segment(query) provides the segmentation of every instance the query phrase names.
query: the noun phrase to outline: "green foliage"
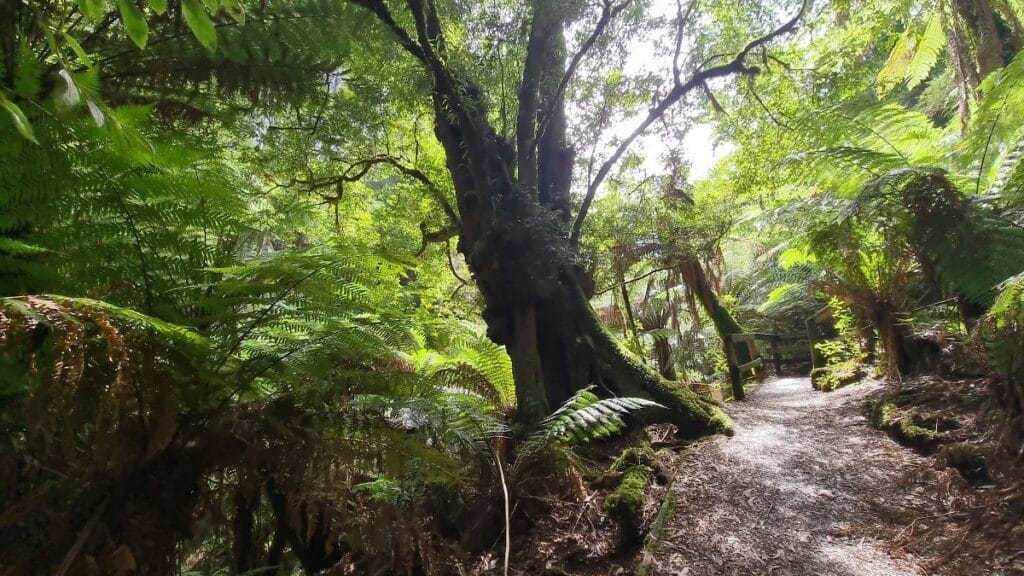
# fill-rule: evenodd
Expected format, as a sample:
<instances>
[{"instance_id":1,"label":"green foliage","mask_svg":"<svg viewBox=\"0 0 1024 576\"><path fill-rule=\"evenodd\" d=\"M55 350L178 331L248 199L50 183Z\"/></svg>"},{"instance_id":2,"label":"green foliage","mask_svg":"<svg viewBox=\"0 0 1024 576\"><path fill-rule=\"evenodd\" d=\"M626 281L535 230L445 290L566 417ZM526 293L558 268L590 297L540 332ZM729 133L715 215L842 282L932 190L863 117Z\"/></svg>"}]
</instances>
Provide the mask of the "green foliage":
<instances>
[{"instance_id":1,"label":"green foliage","mask_svg":"<svg viewBox=\"0 0 1024 576\"><path fill-rule=\"evenodd\" d=\"M136 5L128 0L117 0L117 4L121 20L124 26L126 33L139 48L145 48L148 38L149 31L146 23L144 14Z\"/></svg>"},{"instance_id":2,"label":"green foliage","mask_svg":"<svg viewBox=\"0 0 1024 576\"><path fill-rule=\"evenodd\" d=\"M18 132L25 138L33 142L36 142L33 128L25 114L18 105L10 101L0 93L0 106L4 107L10 115L11 120L14 124Z\"/></svg>"},{"instance_id":3,"label":"green foliage","mask_svg":"<svg viewBox=\"0 0 1024 576\"><path fill-rule=\"evenodd\" d=\"M408 518L424 517L438 491L466 492L490 461L492 439L507 432L503 420L514 406L510 363L503 349L481 338L481 328L433 311L454 285L446 258L435 252L416 262L412 250L377 231L401 227L411 229L418 244L418 217L427 210L418 202L404 216L389 215L384 201L398 188L386 179L346 195L345 229L318 205L318 197L292 181L306 169L288 161L264 162L252 149L273 143L286 161L315 146L253 134L255 125L286 122L292 110L275 102L285 94L292 105L348 96L323 85L321 73L336 74L348 38L336 28L346 7L324 2L274 3L253 9L262 17L244 19L240 4L224 3L238 23L225 26L214 3L186 3L182 28L150 15L167 6L84 2L97 19L128 30L83 21L68 27L33 28L45 22L78 22L54 14L17 33L20 47L13 78L0 77L0 99L11 118L0 123L0 261L0 429L20 443L1 463L23 471L0 497L4 509L20 505L24 514L0 524L0 566L27 558L45 567L62 559L32 552L59 547L51 540L79 521L70 511L92 509L96 477L118 482L158 462L182 462L162 473L161 506L143 505L148 481L133 483L115 517L103 517L112 544L156 574L201 567L173 565L173 550L197 550L209 572L233 562L222 519L236 513L231 498L255 488L257 512L313 528L323 510L357 510L326 535L385 557L395 549L384 542L407 517L374 526L369 510L421 510ZM93 562L102 573L119 571L89 543L70 571ZM277 510L258 494L273 482L296 509ZM434 369L417 369L414 358L441 358ZM51 500L70 504L49 510ZM140 532L116 527L145 526Z\"/></svg>"},{"instance_id":4,"label":"green foliage","mask_svg":"<svg viewBox=\"0 0 1024 576\"><path fill-rule=\"evenodd\" d=\"M588 388L578 392L553 413L542 421L538 430L531 437L527 444L542 443L557 439L564 441L585 442L608 437L622 430L626 426L621 417L633 411L663 407L658 403L640 398L600 398Z\"/></svg>"},{"instance_id":5,"label":"green foliage","mask_svg":"<svg viewBox=\"0 0 1024 576\"><path fill-rule=\"evenodd\" d=\"M1006 377L1011 389L1020 389L1022 378L1024 378L1024 275L1019 274L1006 280L1001 286L997 297L979 327L980 334L985 339L994 368ZM1011 396L1005 399L1007 411L1011 414L1024 412L1024 402Z\"/></svg>"},{"instance_id":6,"label":"green foliage","mask_svg":"<svg viewBox=\"0 0 1024 576\"><path fill-rule=\"evenodd\" d=\"M946 35L942 25L940 9L935 9L926 18L923 30L915 31L914 27L908 28L899 38L878 76L877 91L884 96L901 83L905 82L908 89L914 89L925 80L936 65L946 42Z\"/></svg>"},{"instance_id":7,"label":"green foliage","mask_svg":"<svg viewBox=\"0 0 1024 576\"><path fill-rule=\"evenodd\" d=\"M859 336L856 332L856 320L851 309L837 298L833 297L828 301L832 312L833 326L837 333L836 338L819 342L814 345L826 360L826 366L842 364L851 364L856 365L862 358Z\"/></svg>"},{"instance_id":8,"label":"green foliage","mask_svg":"<svg viewBox=\"0 0 1024 576\"><path fill-rule=\"evenodd\" d=\"M437 2L444 75L430 74L361 3L324 0L118 0L9 4L2 27L0 95L0 429L15 441L0 463L15 476L0 496L0 566L26 562L31 573L119 573L131 562L147 573L211 573L236 564L248 517L253 562L316 573L316 543L361 573L434 568L426 558L442 547L422 532L449 532L472 499L492 497L494 468L508 452L513 496L531 461L621 432L628 414L661 406L638 398L599 398L584 389L505 451L515 394L510 357L482 334L481 301L453 233L472 198L456 197L451 168L430 117L460 112L434 95L452 77L460 99L487 104L478 117L512 142L531 13L515 3ZM794 45L759 49L757 68L730 95L714 82L704 92L715 107L731 107L723 134L744 146L713 182L693 184L676 140L685 132L691 111L675 111L652 128L669 147L663 178L635 150L624 155L587 219L579 270L590 268L636 352L651 354L661 371L703 381L723 359L707 320L794 330L827 290L857 305L887 303L899 312L942 290L988 306L992 346L1008 349L1007 374L1018 371L1019 291L1012 279L996 298L995 286L1020 270L1019 212L1023 209L1021 57L982 82L966 134L949 127L948 109L923 105L925 91L948 94L963 82L941 60L946 36L933 7L871 1L831 23L838 7L820 7ZM603 130L648 109L669 84L653 70L632 71L626 37L646 37L668 70L677 23L643 3L632 3L596 41L559 98L572 100L568 147L590 168L622 139ZM702 26L686 26L677 65L684 72L737 50L778 15L760 6L713 1ZM652 463L621 458L622 485L605 505L637 527ZM579 46L602 13L600 4L565 5L569 47ZM67 534L81 533L99 525L58 571ZM387 2L397 25L415 33L417 21L400 3ZM847 342L832 349L834 378L853 352ZM510 150L500 169L518 173Z\"/></svg>"}]
</instances>

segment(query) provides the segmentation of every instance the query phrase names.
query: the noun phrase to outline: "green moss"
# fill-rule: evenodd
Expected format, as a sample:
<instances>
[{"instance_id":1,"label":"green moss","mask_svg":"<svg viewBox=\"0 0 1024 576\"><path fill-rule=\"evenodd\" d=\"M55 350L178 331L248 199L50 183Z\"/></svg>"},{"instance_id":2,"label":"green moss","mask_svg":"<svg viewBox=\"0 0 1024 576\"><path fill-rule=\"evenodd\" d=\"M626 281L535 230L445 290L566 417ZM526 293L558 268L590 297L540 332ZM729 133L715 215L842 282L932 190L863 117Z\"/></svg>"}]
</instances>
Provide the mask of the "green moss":
<instances>
[{"instance_id":1,"label":"green moss","mask_svg":"<svg viewBox=\"0 0 1024 576\"><path fill-rule=\"evenodd\" d=\"M827 367L819 367L812 370L810 378L813 389L818 390L822 390L824 381L828 378L829 372Z\"/></svg>"},{"instance_id":2,"label":"green moss","mask_svg":"<svg viewBox=\"0 0 1024 576\"><path fill-rule=\"evenodd\" d=\"M905 417L900 420L898 425L899 433L903 438L910 442L917 444L932 444L946 437L945 432L939 432L922 427L914 423L911 417Z\"/></svg>"},{"instance_id":3,"label":"green moss","mask_svg":"<svg viewBox=\"0 0 1024 576\"><path fill-rule=\"evenodd\" d=\"M896 405L890 402L884 402L876 406L872 420L875 426L879 428L887 428L892 425L894 420L897 409Z\"/></svg>"},{"instance_id":4,"label":"green moss","mask_svg":"<svg viewBox=\"0 0 1024 576\"><path fill-rule=\"evenodd\" d=\"M896 439L902 444L929 451L937 444L947 437L946 433L928 429L917 424L912 415L901 413L897 405L891 402L883 402L875 407L872 414L872 423L878 428L888 430L895 435Z\"/></svg>"},{"instance_id":5,"label":"green moss","mask_svg":"<svg viewBox=\"0 0 1024 576\"><path fill-rule=\"evenodd\" d=\"M621 529L623 545L638 543L642 535L643 513L647 487L655 475L662 469L656 454L648 444L627 448L612 465L610 471L621 474L618 486L605 498L604 509Z\"/></svg>"},{"instance_id":6,"label":"green moss","mask_svg":"<svg viewBox=\"0 0 1024 576\"><path fill-rule=\"evenodd\" d=\"M619 486L606 497L604 504L605 510L621 529L623 541L628 544L638 541L641 535L641 528L643 520L643 507L646 496L646 489L652 474L652 470L646 466L634 466L624 473Z\"/></svg>"},{"instance_id":7,"label":"green moss","mask_svg":"<svg viewBox=\"0 0 1024 576\"><path fill-rule=\"evenodd\" d=\"M715 402L702 398L687 386L663 379L656 371L626 349L599 320L589 307L580 313L586 321L589 334L589 343L596 360L621 395L648 398L666 407L671 415L669 421L676 425L682 437L697 437L707 434L723 433L733 435L733 423Z\"/></svg>"},{"instance_id":8,"label":"green moss","mask_svg":"<svg viewBox=\"0 0 1024 576\"><path fill-rule=\"evenodd\" d=\"M812 387L817 390L829 392L853 383L861 379L865 374L863 367L857 361L846 361L814 369L811 374Z\"/></svg>"},{"instance_id":9,"label":"green moss","mask_svg":"<svg viewBox=\"0 0 1024 576\"><path fill-rule=\"evenodd\" d=\"M625 472L634 467L643 466L647 467L653 472L661 468L656 455L651 447L646 445L631 447L625 450L622 453L611 466L611 470L619 472Z\"/></svg>"}]
</instances>

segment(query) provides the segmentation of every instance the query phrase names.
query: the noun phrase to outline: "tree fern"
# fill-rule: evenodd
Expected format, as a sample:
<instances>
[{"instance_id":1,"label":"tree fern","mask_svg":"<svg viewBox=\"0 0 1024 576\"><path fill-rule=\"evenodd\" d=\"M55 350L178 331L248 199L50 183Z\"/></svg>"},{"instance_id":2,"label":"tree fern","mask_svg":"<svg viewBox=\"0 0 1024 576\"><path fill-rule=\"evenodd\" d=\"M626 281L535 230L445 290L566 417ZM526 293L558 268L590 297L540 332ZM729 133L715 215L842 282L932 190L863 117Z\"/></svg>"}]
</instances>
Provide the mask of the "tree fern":
<instances>
[{"instance_id":1,"label":"tree fern","mask_svg":"<svg viewBox=\"0 0 1024 576\"><path fill-rule=\"evenodd\" d=\"M883 95L905 80L909 73L910 67L915 55L917 40L916 35L909 29L898 37L897 41L884 65L878 75L877 82L878 92Z\"/></svg>"},{"instance_id":2,"label":"tree fern","mask_svg":"<svg viewBox=\"0 0 1024 576\"><path fill-rule=\"evenodd\" d=\"M892 104L879 104L848 111L842 106L806 114L799 124L809 150L788 156L782 161L796 183L821 187L847 197L853 196L871 180L891 170L908 165L932 165L944 159L944 153L938 143L942 141L942 132L922 113ZM824 118L830 125L830 130L825 134L815 128Z\"/></svg>"},{"instance_id":3,"label":"tree fern","mask_svg":"<svg viewBox=\"0 0 1024 576\"><path fill-rule=\"evenodd\" d=\"M877 77L877 93L883 97L899 85L905 83L908 89L913 89L926 80L938 62L941 53L947 41L939 9L934 9L928 15L922 29L918 32L913 26L900 35L888 58Z\"/></svg>"}]
</instances>

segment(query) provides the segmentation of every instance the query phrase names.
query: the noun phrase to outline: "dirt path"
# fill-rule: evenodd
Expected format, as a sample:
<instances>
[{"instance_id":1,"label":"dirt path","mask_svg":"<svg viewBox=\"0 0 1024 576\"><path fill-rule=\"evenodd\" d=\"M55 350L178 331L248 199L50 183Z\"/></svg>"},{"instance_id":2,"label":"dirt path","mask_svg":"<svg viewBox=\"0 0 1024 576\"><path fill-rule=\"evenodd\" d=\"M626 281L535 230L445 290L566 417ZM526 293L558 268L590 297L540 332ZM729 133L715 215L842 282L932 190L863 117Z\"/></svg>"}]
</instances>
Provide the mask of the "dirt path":
<instances>
[{"instance_id":1,"label":"dirt path","mask_svg":"<svg viewBox=\"0 0 1024 576\"><path fill-rule=\"evenodd\" d=\"M865 397L878 389L878 384L864 383L829 393L814 392L806 378L770 380L751 393L747 401L728 406L736 425L736 436L699 443L688 452L676 470L670 489L675 493L676 510L661 534L654 558L654 574L681 576L725 575L820 576L898 576L931 574L927 560L904 553L899 546L911 524L924 524L943 509L934 488L933 462L900 446L883 433L872 428L862 414Z\"/></svg>"}]
</instances>

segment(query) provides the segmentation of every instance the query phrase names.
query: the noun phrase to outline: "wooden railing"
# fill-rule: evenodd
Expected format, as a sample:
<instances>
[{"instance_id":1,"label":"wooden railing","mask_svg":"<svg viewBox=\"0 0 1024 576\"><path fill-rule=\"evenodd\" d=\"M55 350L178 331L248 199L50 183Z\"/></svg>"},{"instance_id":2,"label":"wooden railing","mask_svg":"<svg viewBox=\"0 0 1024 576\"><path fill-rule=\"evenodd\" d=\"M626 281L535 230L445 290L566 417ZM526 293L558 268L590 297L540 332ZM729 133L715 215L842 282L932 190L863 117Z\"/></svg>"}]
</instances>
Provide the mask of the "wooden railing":
<instances>
[{"instance_id":1,"label":"wooden railing","mask_svg":"<svg viewBox=\"0 0 1024 576\"><path fill-rule=\"evenodd\" d=\"M764 357L756 341L768 342L772 364L776 374L781 374L783 364L795 361L805 361L811 357L811 349L809 344L801 344L801 341L807 341L809 337L803 336L757 333L730 334L727 339L726 353L734 399L741 400L745 397L743 386L746 379L751 378L763 379Z\"/></svg>"}]
</instances>

